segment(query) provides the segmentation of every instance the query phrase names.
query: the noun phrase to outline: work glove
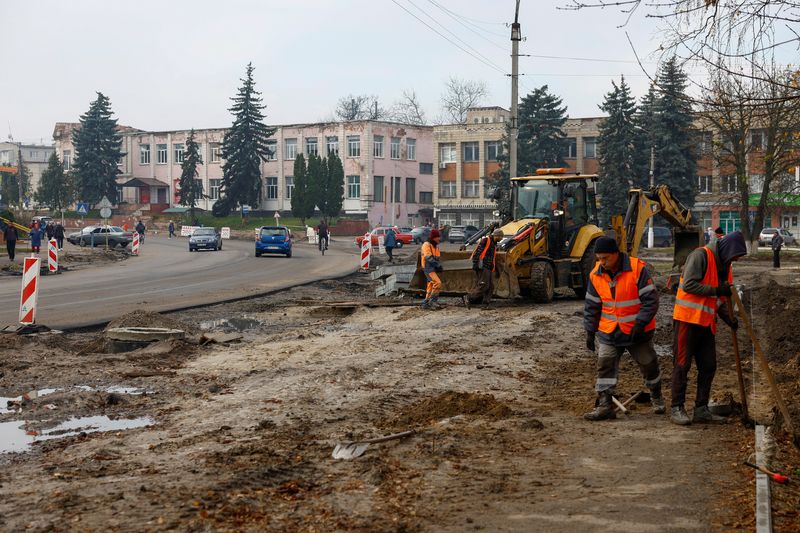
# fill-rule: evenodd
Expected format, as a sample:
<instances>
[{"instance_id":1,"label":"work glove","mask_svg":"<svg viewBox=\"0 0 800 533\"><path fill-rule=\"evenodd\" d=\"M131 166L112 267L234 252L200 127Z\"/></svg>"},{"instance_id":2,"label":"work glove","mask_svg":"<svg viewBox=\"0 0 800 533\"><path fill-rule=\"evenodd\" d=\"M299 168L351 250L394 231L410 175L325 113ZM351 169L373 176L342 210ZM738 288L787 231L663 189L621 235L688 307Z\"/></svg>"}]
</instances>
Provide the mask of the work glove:
<instances>
[{"instance_id":1,"label":"work glove","mask_svg":"<svg viewBox=\"0 0 800 533\"><path fill-rule=\"evenodd\" d=\"M587 332L586 342L586 346L589 351L594 352L596 351L595 333L591 332Z\"/></svg>"},{"instance_id":2,"label":"work glove","mask_svg":"<svg viewBox=\"0 0 800 533\"><path fill-rule=\"evenodd\" d=\"M435 272L439 273L443 272L443 267L437 265L435 268Z\"/></svg>"},{"instance_id":3,"label":"work glove","mask_svg":"<svg viewBox=\"0 0 800 533\"><path fill-rule=\"evenodd\" d=\"M644 336L645 332L644 329L644 325L637 322L633 327L630 334L630 338L632 342L640 342Z\"/></svg>"},{"instance_id":4,"label":"work glove","mask_svg":"<svg viewBox=\"0 0 800 533\"><path fill-rule=\"evenodd\" d=\"M716 296L731 296L732 292L732 285L727 283L722 283L715 289Z\"/></svg>"},{"instance_id":5,"label":"work glove","mask_svg":"<svg viewBox=\"0 0 800 533\"><path fill-rule=\"evenodd\" d=\"M730 318L725 315L721 313L719 315L722 319L731 329L734 332L738 330L739 324L738 319L734 317Z\"/></svg>"},{"instance_id":6,"label":"work glove","mask_svg":"<svg viewBox=\"0 0 800 533\"><path fill-rule=\"evenodd\" d=\"M472 269L477 272L478 272L482 269L481 268L478 263L473 263Z\"/></svg>"}]
</instances>

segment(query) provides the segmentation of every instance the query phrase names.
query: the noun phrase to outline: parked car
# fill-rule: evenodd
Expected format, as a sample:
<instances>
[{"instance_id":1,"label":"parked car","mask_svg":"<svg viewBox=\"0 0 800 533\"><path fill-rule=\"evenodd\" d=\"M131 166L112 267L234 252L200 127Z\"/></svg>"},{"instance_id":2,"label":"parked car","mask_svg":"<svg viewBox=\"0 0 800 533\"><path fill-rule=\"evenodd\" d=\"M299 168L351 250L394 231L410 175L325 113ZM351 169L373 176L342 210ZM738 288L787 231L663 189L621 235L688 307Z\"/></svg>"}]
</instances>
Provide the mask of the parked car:
<instances>
[{"instance_id":1,"label":"parked car","mask_svg":"<svg viewBox=\"0 0 800 533\"><path fill-rule=\"evenodd\" d=\"M400 233L406 233L410 234L413 228L412 227L404 226L400 226L399 229Z\"/></svg>"},{"instance_id":2,"label":"parked car","mask_svg":"<svg viewBox=\"0 0 800 533\"><path fill-rule=\"evenodd\" d=\"M431 229L433 229L429 226L423 226L419 227L415 227L409 232L412 237L412 241L416 244L420 244L426 241L430 235Z\"/></svg>"},{"instance_id":3,"label":"parked car","mask_svg":"<svg viewBox=\"0 0 800 533\"><path fill-rule=\"evenodd\" d=\"M671 228L655 226L653 229L654 231L654 247L670 247L673 243L673 236ZM641 246L647 246L648 240L648 229L646 227L642 237Z\"/></svg>"},{"instance_id":4,"label":"parked car","mask_svg":"<svg viewBox=\"0 0 800 533\"><path fill-rule=\"evenodd\" d=\"M77 232L72 233L67 236L67 241L74 245L85 246L105 246L107 243L110 248L117 246L124 248L133 241L133 234L124 230L120 227L103 225L90 225Z\"/></svg>"},{"instance_id":5,"label":"parked car","mask_svg":"<svg viewBox=\"0 0 800 533\"><path fill-rule=\"evenodd\" d=\"M784 240L784 245L788 246L791 245L797 245L797 240L789 230L782 228L764 228L759 235L758 242L759 246L763 246L770 245L774 234L779 231Z\"/></svg>"},{"instance_id":6,"label":"parked car","mask_svg":"<svg viewBox=\"0 0 800 533\"><path fill-rule=\"evenodd\" d=\"M201 227L194 230L189 239L189 251L192 252L201 249L208 249L217 251L222 250L222 240L220 232L212 227Z\"/></svg>"},{"instance_id":7,"label":"parked car","mask_svg":"<svg viewBox=\"0 0 800 533\"><path fill-rule=\"evenodd\" d=\"M53 217L42 215L32 216L32 220L31 222L32 224L37 222L39 223L41 228L43 228L49 223L54 221Z\"/></svg>"},{"instance_id":8,"label":"parked car","mask_svg":"<svg viewBox=\"0 0 800 533\"><path fill-rule=\"evenodd\" d=\"M412 234L401 232L397 226L391 227L395 232L397 243L397 248L402 248L402 245L411 244L413 240ZM371 238L372 246L379 246L379 237L385 235L390 226L380 226L375 228L370 232ZM356 237L355 244L360 248L364 239L363 235Z\"/></svg>"},{"instance_id":9,"label":"parked car","mask_svg":"<svg viewBox=\"0 0 800 533\"><path fill-rule=\"evenodd\" d=\"M451 226L448 233L448 242L452 243L457 242L464 242L480 230L476 227L471 225L459 225L457 226Z\"/></svg>"},{"instance_id":10,"label":"parked car","mask_svg":"<svg viewBox=\"0 0 800 533\"><path fill-rule=\"evenodd\" d=\"M255 256L259 258L262 254L269 253L283 254L289 259L292 255L292 242L290 230L284 226L262 226L259 230L255 245Z\"/></svg>"}]
</instances>

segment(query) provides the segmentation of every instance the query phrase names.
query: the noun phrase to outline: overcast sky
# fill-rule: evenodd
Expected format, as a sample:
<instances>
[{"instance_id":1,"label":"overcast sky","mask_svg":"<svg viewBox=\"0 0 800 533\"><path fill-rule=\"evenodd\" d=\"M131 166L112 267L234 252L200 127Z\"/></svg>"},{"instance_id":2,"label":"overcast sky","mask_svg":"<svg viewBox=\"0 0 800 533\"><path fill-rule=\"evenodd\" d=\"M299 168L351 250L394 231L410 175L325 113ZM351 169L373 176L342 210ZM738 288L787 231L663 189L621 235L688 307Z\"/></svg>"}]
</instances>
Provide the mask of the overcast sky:
<instances>
[{"instance_id":1,"label":"overcast sky","mask_svg":"<svg viewBox=\"0 0 800 533\"><path fill-rule=\"evenodd\" d=\"M430 118L439 114L439 100L445 80L450 76L486 81L490 95L483 104L510 107L510 30L503 24L513 20L514 0L243 0L211 1L153 0L1 0L0 19L4 21L2 51L4 80L0 84L0 138L5 139L10 130L16 140L50 142L55 121L77 121L99 90L108 96L120 123L149 131L228 126L232 120L227 110L248 62L254 63L257 87L263 94L268 123L277 124L318 121L330 117L338 98L346 94L374 93L388 107L406 88L417 91ZM531 55L597 59L606 61L521 57L521 95L544 83L563 98L571 116L595 116L612 79L625 74L638 97L646 91L647 80L637 64L625 34L626 30L643 56L657 47L655 28L642 23L618 29L625 19L615 10L559 11L568 0L522 0L520 19L524 38L519 52ZM404 7L466 50L459 49L400 7Z\"/></svg>"}]
</instances>

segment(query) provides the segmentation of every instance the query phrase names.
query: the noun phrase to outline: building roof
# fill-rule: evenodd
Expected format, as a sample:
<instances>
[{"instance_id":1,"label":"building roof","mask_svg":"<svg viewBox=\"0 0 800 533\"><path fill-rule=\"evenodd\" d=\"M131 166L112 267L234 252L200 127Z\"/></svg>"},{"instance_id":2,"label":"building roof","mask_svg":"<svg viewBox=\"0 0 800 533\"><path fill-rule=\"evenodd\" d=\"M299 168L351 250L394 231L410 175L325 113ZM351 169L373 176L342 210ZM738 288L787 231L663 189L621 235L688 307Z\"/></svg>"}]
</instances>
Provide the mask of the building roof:
<instances>
[{"instance_id":1,"label":"building roof","mask_svg":"<svg viewBox=\"0 0 800 533\"><path fill-rule=\"evenodd\" d=\"M534 181L538 180L542 181L559 180L564 180L566 181L576 179L592 179L596 180L599 176L596 174L584 174L573 172L568 173L544 174L537 175L522 176L511 178L512 181Z\"/></svg>"},{"instance_id":2,"label":"building roof","mask_svg":"<svg viewBox=\"0 0 800 533\"><path fill-rule=\"evenodd\" d=\"M149 187L153 186L158 187L169 187L169 184L165 183L153 178L133 178L122 184L123 187Z\"/></svg>"}]
</instances>

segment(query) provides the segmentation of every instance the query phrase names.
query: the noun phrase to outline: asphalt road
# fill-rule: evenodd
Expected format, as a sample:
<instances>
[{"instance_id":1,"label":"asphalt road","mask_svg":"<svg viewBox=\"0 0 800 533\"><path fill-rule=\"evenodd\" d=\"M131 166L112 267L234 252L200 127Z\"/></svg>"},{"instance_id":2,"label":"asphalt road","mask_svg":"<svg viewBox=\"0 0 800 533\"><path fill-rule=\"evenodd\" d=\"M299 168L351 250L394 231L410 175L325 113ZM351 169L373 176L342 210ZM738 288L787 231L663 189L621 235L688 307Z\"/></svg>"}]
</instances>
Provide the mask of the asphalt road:
<instances>
[{"instance_id":1,"label":"asphalt road","mask_svg":"<svg viewBox=\"0 0 800 533\"><path fill-rule=\"evenodd\" d=\"M127 260L41 278L36 322L57 329L81 327L103 323L136 309L165 311L254 295L316 280L344 275L358 269L358 256L350 238L333 243L323 257L313 245L295 243L292 259L277 254L254 258L254 242L242 240L225 240L222 251L189 252L186 238L168 239L164 237L148 236L138 257L131 257ZM0 281L0 326L18 322L21 277L3 277Z\"/></svg>"}]
</instances>

